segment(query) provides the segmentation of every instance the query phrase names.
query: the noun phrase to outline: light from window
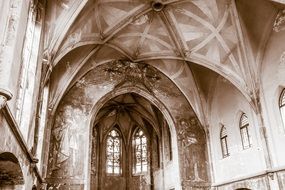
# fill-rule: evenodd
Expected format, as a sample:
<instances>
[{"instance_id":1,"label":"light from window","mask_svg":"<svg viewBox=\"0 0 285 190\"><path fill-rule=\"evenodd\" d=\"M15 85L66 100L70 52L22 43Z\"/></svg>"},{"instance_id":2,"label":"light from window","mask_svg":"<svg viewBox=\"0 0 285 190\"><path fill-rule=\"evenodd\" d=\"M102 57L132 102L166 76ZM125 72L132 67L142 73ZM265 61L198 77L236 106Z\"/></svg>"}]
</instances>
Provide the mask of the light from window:
<instances>
[{"instance_id":1,"label":"light from window","mask_svg":"<svg viewBox=\"0 0 285 190\"><path fill-rule=\"evenodd\" d=\"M282 120L284 128L285 126L285 90L284 88L280 96L279 102L279 106Z\"/></svg>"},{"instance_id":2,"label":"light from window","mask_svg":"<svg viewBox=\"0 0 285 190\"><path fill-rule=\"evenodd\" d=\"M134 166L133 170L134 174L141 174L147 172L148 168L148 155L147 142L147 138L144 133L142 129L138 129L133 138L134 154Z\"/></svg>"},{"instance_id":3,"label":"light from window","mask_svg":"<svg viewBox=\"0 0 285 190\"><path fill-rule=\"evenodd\" d=\"M246 115L246 114L243 113L240 119L240 131L241 135L242 143L244 149L251 147L251 144L250 137L248 129L249 125L248 118Z\"/></svg>"},{"instance_id":4,"label":"light from window","mask_svg":"<svg viewBox=\"0 0 285 190\"><path fill-rule=\"evenodd\" d=\"M222 126L220 134L220 138L222 151L223 157L225 157L229 156L228 146L227 139L227 132L225 127L223 126Z\"/></svg>"},{"instance_id":5,"label":"light from window","mask_svg":"<svg viewBox=\"0 0 285 190\"><path fill-rule=\"evenodd\" d=\"M107 173L110 174L118 175L121 174L121 138L117 130L114 129L110 131L107 137L106 154L107 154L106 165Z\"/></svg>"}]
</instances>

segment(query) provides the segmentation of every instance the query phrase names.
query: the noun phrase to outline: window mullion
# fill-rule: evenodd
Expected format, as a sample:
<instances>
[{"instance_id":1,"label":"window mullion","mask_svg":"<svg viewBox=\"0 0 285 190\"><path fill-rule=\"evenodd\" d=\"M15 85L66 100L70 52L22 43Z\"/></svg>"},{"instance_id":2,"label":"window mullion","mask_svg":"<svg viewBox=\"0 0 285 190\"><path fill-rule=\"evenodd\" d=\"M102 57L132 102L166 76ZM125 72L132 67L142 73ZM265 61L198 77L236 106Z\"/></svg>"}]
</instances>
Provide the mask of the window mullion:
<instances>
[{"instance_id":1,"label":"window mullion","mask_svg":"<svg viewBox=\"0 0 285 190\"><path fill-rule=\"evenodd\" d=\"M114 175L115 170L114 172L115 164L115 158L114 160L115 156L115 138L112 137L113 141L112 139L112 172Z\"/></svg>"}]
</instances>

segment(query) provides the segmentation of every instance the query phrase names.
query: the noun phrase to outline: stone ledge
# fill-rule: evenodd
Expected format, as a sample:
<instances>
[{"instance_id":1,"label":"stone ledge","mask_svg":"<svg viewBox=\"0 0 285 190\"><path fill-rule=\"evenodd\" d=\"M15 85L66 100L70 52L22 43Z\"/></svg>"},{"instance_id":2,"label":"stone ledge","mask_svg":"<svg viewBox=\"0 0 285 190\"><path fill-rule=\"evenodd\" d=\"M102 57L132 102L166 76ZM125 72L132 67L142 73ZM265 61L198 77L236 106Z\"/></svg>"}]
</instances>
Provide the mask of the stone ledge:
<instances>
[{"instance_id":1,"label":"stone ledge","mask_svg":"<svg viewBox=\"0 0 285 190\"><path fill-rule=\"evenodd\" d=\"M222 182L218 183L214 183L213 182L212 187L217 187L231 184L232 183L240 182L246 180L262 177L269 175L269 176L273 173L284 171L285 171L285 166L281 166L283 167L277 167L269 170L265 170L248 175L247 175L240 177L229 180Z\"/></svg>"}]
</instances>

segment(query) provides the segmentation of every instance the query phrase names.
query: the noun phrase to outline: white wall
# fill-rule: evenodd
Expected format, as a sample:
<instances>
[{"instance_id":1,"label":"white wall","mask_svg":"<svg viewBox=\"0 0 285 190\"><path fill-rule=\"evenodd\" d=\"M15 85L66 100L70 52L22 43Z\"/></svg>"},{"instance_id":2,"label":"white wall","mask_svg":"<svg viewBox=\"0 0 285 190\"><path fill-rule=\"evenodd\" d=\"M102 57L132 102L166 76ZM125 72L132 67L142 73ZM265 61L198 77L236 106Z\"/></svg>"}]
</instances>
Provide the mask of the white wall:
<instances>
[{"instance_id":1,"label":"white wall","mask_svg":"<svg viewBox=\"0 0 285 190\"><path fill-rule=\"evenodd\" d=\"M265 169L265 164L260 137L259 128L255 113L254 112L250 105L239 91L228 82L220 78L217 81L217 85L212 99L210 115L210 142L212 153L212 159L214 174L214 184L222 183L234 179L249 175L253 175L257 172L261 171ZM250 124L249 129L249 133L251 137L252 146L249 148L244 150L242 144L239 126L239 120L242 112L246 113ZM223 158L220 141L220 130L222 124L226 126L228 137L228 144L230 156Z\"/></svg>"},{"instance_id":2,"label":"white wall","mask_svg":"<svg viewBox=\"0 0 285 190\"><path fill-rule=\"evenodd\" d=\"M261 77L262 88L263 98L262 96L263 104L263 115L265 122L266 127L268 132L271 152L272 159L273 163L273 167L285 167L285 153L283 145L285 144L285 126L283 126L279 109L279 98L281 91L285 86L285 62L282 63L280 59L283 52L285 52L285 32L284 30L277 33L272 31L271 36L267 44L267 46L262 64Z\"/></svg>"}]
</instances>

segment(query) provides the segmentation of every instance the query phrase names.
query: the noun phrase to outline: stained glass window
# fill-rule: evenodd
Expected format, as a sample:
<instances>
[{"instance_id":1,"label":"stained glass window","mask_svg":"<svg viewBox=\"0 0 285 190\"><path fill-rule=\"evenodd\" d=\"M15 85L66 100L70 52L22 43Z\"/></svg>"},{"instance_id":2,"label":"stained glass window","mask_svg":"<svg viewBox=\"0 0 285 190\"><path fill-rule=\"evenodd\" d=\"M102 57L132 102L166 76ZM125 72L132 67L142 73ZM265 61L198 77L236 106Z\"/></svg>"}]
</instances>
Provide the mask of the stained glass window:
<instances>
[{"instance_id":1,"label":"stained glass window","mask_svg":"<svg viewBox=\"0 0 285 190\"><path fill-rule=\"evenodd\" d=\"M147 172L148 168L148 153L147 142L147 138L144 133L142 129L138 129L133 138L134 154L134 162L133 173L135 174L139 174Z\"/></svg>"},{"instance_id":2,"label":"stained glass window","mask_svg":"<svg viewBox=\"0 0 285 190\"><path fill-rule=\"evenodd\" d=\"M117 130L114 129L110 131L107 137L106 152L107 156L106 163L106 170L108 174L112 174L117 175L121 174L121 138Z\"/></svg>"},{"instance_id":3,"label":"stained glass window","mask_svg":"<svg viewBox=\"0 0 285 190\"><path fill-rule=\"evenodd\" d=\"M244 149L249 148L251 146L251 142L248 128L249 126L248 117L243 113L240 119L240 131L241 135L242 143Z\"/></svg>"},{"instance_id":4,"label":"stained glass window","mask_svg":"<svg viewBox=\"0 0 285 190\"><path fill-rule=\"evenodd\" d=\"M225 157L229 156L228 146L227 139L227 132L225 126L222 126L220 134L220 138L222 151L223 157Z\"/></svg>"},{"instance_id":5,"label":"stained glass window","mask_svg":"<svg viewBox=\"0 0 285 190\"><path fill-rule=\"evenodd\" d=\"M283 89L283 91L281 93L279 101L279 106L282 120L284 128L285 126L285 89Z\"/></svg>"}]
</instances>

